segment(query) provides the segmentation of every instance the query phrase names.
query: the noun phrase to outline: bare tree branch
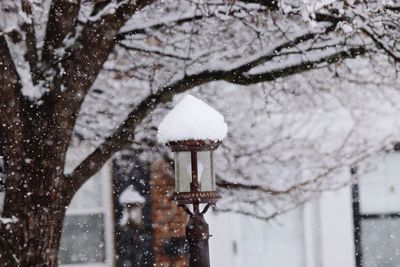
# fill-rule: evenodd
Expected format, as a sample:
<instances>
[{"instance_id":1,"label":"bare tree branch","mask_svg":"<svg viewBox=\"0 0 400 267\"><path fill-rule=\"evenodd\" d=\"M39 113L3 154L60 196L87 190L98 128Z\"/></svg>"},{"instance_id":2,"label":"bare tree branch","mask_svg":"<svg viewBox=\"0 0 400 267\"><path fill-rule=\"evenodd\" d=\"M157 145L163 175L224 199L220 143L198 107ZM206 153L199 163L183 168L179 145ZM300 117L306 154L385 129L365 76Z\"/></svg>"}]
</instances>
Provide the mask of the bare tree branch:
<instances>
[{"instance_id":1,"label":"bare tree branch","mask_svg":"<svg viewBox=\"0 0 400 267\"><path fill-rule=\"evenodd\" d=\"M221 212L227 212L239 214L246 216L247 216L260 220L268 221L275 218L280 215L290 211L307 202L307 200L305 200L301 202L294 206L284 210L279 210L272 213L267 216L260 216L252 212L247 212L243 210L236 210L228 208L219 208L221 207L216 208L216 211Z\"/></svg>"},{"instance_id":2,"label":"bare tree branch","mask_svg":"<svg viewBox=\"0 0 400 267\"><path fill-rule=\"evenodd\" d=\"M388 45L377 36L376 36L372 30L365 27L361 28L361 29L363 33L364 33L372 39L376 45L384 51L396 62L400 62L400 54L396 54Z\"/></svg>"},{"instance_id":3,"label":"bare tree branch","mask_svg":"<svg viewBox=\"0 0 400 267\"><path fill-rule=\"evenodd\" d=\"M27 49L26 53L26 57L29 64L31 73L32 79L33 84L38 84L38 83L42 76L41 72L38 65L38 57L37 42L35 34L34 23L32 13L32 9L31 2L26 0L22 0L22 9L30 20L30 22L25 22L22 26L22 28L25 33L25 41Z\"/></svg>"},{"instance_id":4,"label":"bare tree branch","mask_svg":"<svg viewBox=\"0 0 400 267\"><path fill-rule=\"evenodd\" d=\"M25 99L21 92L21 88L20 79L13 61L10 54L4 35L0 35L0 71L2 78L0 82L0 144L2 153L4 153L6 164L9 163L10 157L14 157L17 161L23 151L19 144L23 143L23 122L22 117L27 107Z\"/></svg>"},{"instance_id":5,"label":"bare tree branch","mask_svg":"<svg viewBox=\"0 0 400 267\"><path fill-rule=\"evenodd\" d=\"M87 93L97 76L110 53L115 45L115 37L121 28L132 15L136 11L151 3L154 0L141 0L137 1L123 1L119 3L113 2L109 3L116 5L109 11L100 11L92 17L89 18L87 23L73 45L67 50L61 63L63 71L55 77L54 90L44 96L44 100L51 105L50 109L55 110L51 113L57 115L57 121L55 124L60 126L53 129L59 133L72 133L73 128L82 103ZM65 151L67 150L68 142L66 142ZM72 134L68 134L69 138Z\"/></svg>"},{"instance_id":6,"label":"bare tree branch","mask_svg":"<svg viewBox=\"0 0 400 267\"><path fill-rule=\"evenodd\" d=\"M170 101L174 95L185 91L199 85L212 81L216 77L222 77L223 71L218 71L220 72L206 70L198 74L184 77L180 80L170 85L163 88L145 99L132 110L127 118L115 132L105 139L105 141L97 147L95 151L91 154L69 175L74 181L78 187L98 171L113 154L129 144L133 141L132 132L139 123L158 105Z\"/></svg>"},{"instance_id":7,"label":"bare tree branch","mask_svg":"<svg viewBox=\"0 0 400 267\"><path fill-rule=\"evenodd\" d=\"M47 23L46 32L42 55L44 66L46 70L54 66L57 61L59 61L59 56L56 55L56 50L64 46L63 42L68 35L73 35L76 29L76 21L80 6L80 0L75 0L71 1L67 0L54 0L51 5L49 13L49 18Z\"/></svg>"},{"instance_id":8,"label":"bare tree branch","mask_svg":"<svg viewBox=\"0 0 400 267\"><path fill-rule=\"evenodd\" d=\"M137 125L156 107L171 100L173 96L195 87L212 81L221 80L239 84L252 84L267 81L271 81L281 77L285 77L297 73L308 71L316 68L323 62L335 63L342 59L354 57L365 52L364 48L352 48L345 51L340 51L313 61L307 61L292 65L276 70L255 75L247 75L239 71L248 69L241 66L226 71L220 70L211 71L206 70L194 75L184 76L181 80L177 81L170 85L164 87L155 93L149 96L136 106L117 130L107 138L82 162L76 168L69 176L78 187L98 171L112 155L134 141L132 133ZM248 62L243 65L247 66Z\"/></svg>"},{"instance_id":9,"label":"bare tree branch","mask_svg":"<svg viewBox=\"0 0 400 267\"><path fill-rule=\"evenodd\" d=\"M254 4L258 4L262 6L267 8L267 9L271 11L275 11L279 10L279 1L277 0L241 0L236 2L250 3Z\"/></svg>"},{"instance_id":10,"label":"bare tree branch","mask_svg":"<svg viewBox=\"0 0 400 267\"><path fill-rule=\"evenodd\" d=\"M222 177L217 177L217 185L222 188L226 189L235 190L243 190L251 192L256 192L266 194L269 196L285 195L301 190L302 192L309 191L304 189L308 186L313 186L322 179L326 178L330 174L342 166L333 166L328 168L323 172L313 178L314 179L304 181L304 182L297 183L285 189L278 189L268 188L255 184L247 184L235 182L230 182L221 178Z\"/></svg>"},{"instance_id":11,"label":"bare tree branch","mask_svg":"<svg viewBox=\"0 0 400 267\"><path fill-rule=\"evenodd\" d=\"M168 57L177 59L182 60L189 60L192 58L188 57L182 56L175 54L173 54L156 50L150 50L144 49L137 47L126 45L122 43L118 43L118 45L127 50L135 51L144 53L148 54L157 55L164 57Z\"/></svg>"},{"instance_id":12,"label":"bare tree branch","mask_svg":"<svg viewBox=\"0 0 400 267\"><path fill-rule=\"evenodd\" d=\"M335 30L338 22L344 19L339 17L317 14L318 21L325 21L329 23L324 30L313 31L302 33L295 37L289 38L277 44L273 47L270 47L269 50L274 52L269 52L262 56L257 57L257 59L241 66L242 67L236 70L239 73L243 73L272 59L278 55L284 50L296 47L297 45L306 43L306 42L317 38L322 35L326 35ZM207 18L211 16L196 15L198 16L189 17L169 22L162 23L150 26L147 28L135 29L118 34L118 39L123 40L126 36L136 34L146 34L148 29L156 30L171 25L177 25ZM184 60L190 60L190 58L172 54L167 54L158 51L141 49L136 47L132 47L120 42L119 45L127 50L134 50L151 53Z\"/></svg>"},{"instance_id":13,"label":"bare tree branch","mask_svg":"<svg viewBox=\"0 0 400 267\"><path fill-rule=\"evenodd\" d=\"M160 29L166 27L170 25L182 25L182 24L190 22L204 19L206 17L212 17L213 15L208 16L202 15L195 15L197 16L193 16L182 18L177 20L169 21L163 22L165 23L160 23L149 26L145 28L138 28L130 30L125 31L118 34L116 38L119 41L123 40L130 36L138 34L144 34L148 33L148 30L155 30Z\"/></svg>"},{"instance_id":14,"label":"bare tree branch","mask_svg":"<svg viewBox=\"0 0 400 267\"><path fill-rule=\"evenodd\" d=\"M248 85L268 81L272 81L278 78L285 77L295 74L318 68L322 63L327 63L332 64L344 59L349 58L354 58L366 52L366 49L363 47L355 47L352 48L333 53L329 55L318 58L314 60L309 60L287 66L267 72L258 74L250 74L241 73L238 75L234 75L226 77L225 80L234 83L242 85Z\"/></svg>"}]
</instances>

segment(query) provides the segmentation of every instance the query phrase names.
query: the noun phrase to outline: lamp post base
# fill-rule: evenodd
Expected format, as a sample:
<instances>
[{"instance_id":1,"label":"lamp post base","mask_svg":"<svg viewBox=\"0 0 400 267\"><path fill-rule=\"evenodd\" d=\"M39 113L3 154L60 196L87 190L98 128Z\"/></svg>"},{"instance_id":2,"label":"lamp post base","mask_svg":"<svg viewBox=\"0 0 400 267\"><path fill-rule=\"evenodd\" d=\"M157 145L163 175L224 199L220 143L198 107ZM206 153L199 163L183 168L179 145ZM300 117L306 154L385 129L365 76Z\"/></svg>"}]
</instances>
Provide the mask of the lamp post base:
<instances>
[{"instance_id":1,"label":"lamp post base","mask_svg":"<svg viewBox=\"0 0 400 267\"><path fill-rule=\"evenodd\" d=\"M193 213L195 214L190 214L189 220L186 226L186 236L189 247L189 267L210 267L209 248L209 227L207 223L204 218L203 214L198 212Z\"/></svg>"}]
</instances>

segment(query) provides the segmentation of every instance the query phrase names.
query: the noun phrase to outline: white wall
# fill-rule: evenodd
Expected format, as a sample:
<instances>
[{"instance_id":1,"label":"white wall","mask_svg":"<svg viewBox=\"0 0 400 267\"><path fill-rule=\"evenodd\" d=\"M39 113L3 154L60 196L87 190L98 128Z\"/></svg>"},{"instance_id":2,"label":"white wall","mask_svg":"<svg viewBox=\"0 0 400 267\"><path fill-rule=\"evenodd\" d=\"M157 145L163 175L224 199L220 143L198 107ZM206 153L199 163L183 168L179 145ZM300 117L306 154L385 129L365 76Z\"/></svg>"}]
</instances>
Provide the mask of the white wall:
<instances>
[{"instance_id":1,"label":"white wall","mask_svg":"<svg viewBox=\"0 0 400 267\"><path fill-rule=\"evenodd\" d=\"M351 190L351 186L347 186L339 191L324 193L319 200L320 224L320 251L322 267L355 267L355 260L353 222Z\"/></svg>"},{"instance_id":2,"label":"white wall","mask_svg":"<svg viewBox=\"0 0 400 267\"><path fill-rule=\"evenodd\" d=\"M240 220L239 215L231 214L213 214L209 212L206 217L206 221L207 221L210 227L210 233L212 236L210 239L210 256L211 266L220 267L240 267L242 260L241 260L238 246L240 241L240 226Z\"/></svg>"},{"instance_id":3,"label":"white wall","mask_svg":"<svg viewBox=\"0 0 400 267\"><path fill-rule=\"evenodd\" d=\"M232 214L207 215L207 221L210 226L210 232L212 236L210 240L210 247L211 267L251 267L275 267L285 266L296 267L355 267L351 187L347 186L339 191L324 193L317 199L300 208L303 215L298 217L295 212L290 215L285 215L276 222L266 223ZM300 227L298 232L296 227Z\"/></svg>"}]
</instances>

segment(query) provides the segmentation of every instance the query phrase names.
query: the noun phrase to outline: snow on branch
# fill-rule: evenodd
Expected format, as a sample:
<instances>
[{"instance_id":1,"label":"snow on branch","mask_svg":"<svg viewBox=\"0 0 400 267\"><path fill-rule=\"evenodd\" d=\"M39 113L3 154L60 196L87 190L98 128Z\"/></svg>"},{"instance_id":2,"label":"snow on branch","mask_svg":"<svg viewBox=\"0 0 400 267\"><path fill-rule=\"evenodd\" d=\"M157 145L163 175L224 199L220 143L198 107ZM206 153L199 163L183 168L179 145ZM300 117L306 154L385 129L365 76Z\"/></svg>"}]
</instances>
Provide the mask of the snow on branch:
<instances>
[{"instance_id":1,"label":"snow on branch","mask_svg":"<svg viewBox=\"0 0 400 267\"><path fill-rule=\"evenodd\" d=\"M237 84L246 85L258 83L268 81L272 81L278 78L288 76L321 67L321 64L330 64L338 62L347 58L354 58L365 53L366 49L362 46L360 47L355 47L343 50L344 51L337 51L325 54L325 53L314 59L310 60L302 60L287 65L277 69L262 73L250 74L243 74L225 79L225 80L230 81Z\"/></svg>"},{"instance_id":2,"label":"snow on branch","mask_svg":"<svg viewBox=\"0 0 400 267\"><path fill-rule=\"evenodd\" d=\"M206 16L204 15L197 15L193 16L189 16L187 17L164 21L153 25L150 25L144 28L137 28L126 30L124 30L117 35L117 40L123 40L129 37L130 36L138 34L146 34L151 28L151 30L155 30L166 27L170 27L176 25L181 25L185 23L192 22L198 20L204 19ZM211 15L206 17L209 17L213 15Z\"/></svg>"},{"instance_id":3,"label":"snow on branch","mask_svg":"<svg viewBox=\"0 0 400 267\"><path fill-rule=\"evenodd\" d=\"M38 53L36 35L34 26L34 22L32 14L32 5L30 1L24 0L22 2L22 9L25 13L30 19L24 22L21 28L25 33L25 43L27 50L26 56L30 67L30 71L32 78L33 85L37 85L42 76L41 71L39 67L39 58L38 60L39 55Z\"/></svg>"},{"instance_id":4,"label":"snow on branch","mask_svg":"<svg viewBox=\"0 0 400 267\"><path fill-rule=\"evenodd\" d=\"M88 19L90 21L96 21L102 18L104 15L113 14L115 13L117 9L119 9L122 5L126 4L132 0L115 1L113 0L108 3L99 11L95 14L91 15ZM137 0L133 1L134 2Z\"/></svg>"},{"instance_id":5,"label":"snow on branch","mask_svg":"<svg viewBox=\"0 0 400 267\"><path fill-rule=\"evenodd\" d=\"M214 70L215 71L205 70L197 74L185 76L173 83L160 89L155 93L148 96L132 110L123 123L96 148L70 175L79 185L83 183L90 177L98 171L101 167L111 156L122 148L132 143L134 138L133 132L137 125L145 118L159 105L170 101L174 95L184 92L195 87L212 81L223 80L238 84L254 84L266 81L271 81L281 77L312 70L316 68L322 63L326 62L330 63L337 62L343 59L355 57L365 52L364 48L352 48L344 51L340 51L319 57L313 61L304 61L297 64L289 65L276 70L268 71L270 72L249 75L239 71L243 70L241 66L226 71Z\"/></svg>"},{"instance_id":6,"label":"snow on branch","mask_svg":"<svg viewBox=\"0 0 400 267\"><path fill-rule=\"evenodd\" d=\"M52 1L49 13L46 30L42 54L45 71L47 71L51 68L57 67L56 63L60 61L60 54L56 52L65 47L64 41L69 35L73 35L75 33L77 25L77 17L79 12L80 6L80 1L70 1L56 0Z\"/></svg>"},{"instance_id":7,"label":"snow on branch","mask_svg":"<svg viewBox=\"0 0 400 267\"><path fill-rule=\"evenodd\" d=\"M400 50L394 45L391 46L388 42L383 39L379 34L377 34L371 29L367 27L363 27L361 30L375 42L377 46L384 50L389 56L397 62L400 62Z\"/></svg>"},{"instance_id":8,"label":"snow on branch","mask_svg":"<svg viewBox=\"0 0 400 267\"><path fill-rule=\"evenodd\" d=\"M19 221L18 218L17 218L14 216L10 217L12 218L8 218L0 217L0 224L6 224L17 223Z\"/></svg>"},{"instance_id":9,"label":"snow on branch","mask_svg":"<svg viewBox=\"0 0 400 267\"><path fill-rule=\"evenodd\" d=\"M2 76L0 80L0 91L1 89L0 98L0 141L5 143L0 143L3 147L2 156L13 154L12 153L14 143L22 142L22 133L21 135L23 120L23 112L27 107L23 94L22 96L20 79L9 50L6 40L4 36L0 36L0 63L0 72ZM9 103L15 103L12 105Z\"/></svg>"},{"instance_id":10,"label":"snow on branch","mask_svg":"<svg viewBox=\"0 0 400 267\"><path fill-rule=\"evenodd\" d=\"M72 131L75 124L78 113L85 97L102 68L104 63L115 45L115 37L126 21L137 11L150 4L150 1L144 1L123 2L115 8L115 12L107 12L103 14L99 20L91 21L87 21L75 42L80 45L73 45L60 63L63 71L56 75L54 79L53 90L47 95L47 99L53 100L56 114L62 114L58 119L63 122L61 131L64 132Z\"/></svg>"},{"instance_id":11,"label":"snow on branch","mask_svg":"<svg viewBox=\"0 0 400 267\"><path fill-rule=\"evenodd\" d=\"M299 190L290 190L297 184L308 196L322 188L335 188L337 184L326 184L312 179L323 174L330 177L338 170L332 162L345 165L353 162L356 154L369 152L353 149L360 146L352 135L344 140L342 146L331 155L322 148L326 143L306 139L322 133L321 121L310 127L309 120L299 117L311 99L317 103L321 87L339 88L338 84L330 84L328 79L318 80L318 76L341 77L341 88L354 89L357 85L382 87L386 83L393 87L399 81L383 80L389 68L378 65L385 60L377 60L369 70L362 69L360 65L348 66L349 62L360 61L359 54L378 58L381 52L398 62L398 13L395 6L369 9L365 3L350 1L309 1L298 6L298 1L273 1L181 1L177 0L155 1L68 1L54 0L50 7L47 27L31 27L38 21L37 15L30 18L30 5L23 6L22 20L8 21L2 27L0 37L0 59L5 65L0 66L2 75L0 101L4 105L0 117L0 136L15 136L14 140L0 140L6 144L25 143L19 140L21 111L33 109L44 110L51 120L51 126L44 124L43 129L51 128L52 132L47 134L59 137L63 150L67 150L74 127L76 135L97 144L94 150L68 177L74 180L76 189L97 171L116 152L136 142L140 145L153 137L151 125L147 123L158 109L178 95L196 87L193 93L212 100L218 94L224 101L244 84L247 92L260 92L257 96L247 95L253 102L238 105L242 111L220 111L235 114L244 124L254 119L247 132L237 128L229 134L237 139L228 138L226 149L233 152L223 158L240 165L234 169L237 180L231 179L223 172L219 183L221 188L242 202L241 212L251 204L262 210L268 196L274 196L273 208L283 210L283 201L304 201ZM278 124L282 117L289 122L282 127L291 126L270 136L277 137L270 146L268 133L262 136L263 146L259 146L260 136L251 136L251 131L260 130L258 125ZM299 96L305 92L309 93L300 109L296 106L290 111L284 110L288 105L275 106L270 110L271 102L281 102L292 96ZM20 90L32 91L37 83L46 94L38 102L38 106L27 105ZM43 62L38 62L43 38L36 38L39 28L47 29L42 52ZM262 106L251 118L243 109L261 102ZM273 181L268 185L263 179L266 171L269 178L283 177L283 185ZM282 173L276 174L264 167L272 162ZM264 118L261 114L278 112L290 115ZM211 89L215 81L225 81L223 88ZM13 154L12 146L2 145L6 154ZM325 119L333 114L314 112ZM338 124L338 133L349 126ZM256 166L246 175L246 166ZM302 80L310 72L314 75L308 80ZM38 66L43 67L43 73L34 69ZM283 173L290 166L293 173ZM83 119L77 123L78 111ZM20 52L14 58L11 50ZM250 199L247 192L256 192ZM302 144L295 147L293 139ZM6 105L15 99L16 105ZM244 142L229 143L231 139ZM296 158L306 159L300 164ZM331 140L342 140L335 135ZM264 151L275 151L272 156ZM393 94L383 98L394 99ZM362 79L356 76L363 71ZM99 131L89 132L98 126ZM360 114L351 114L354 119Z\"/></svg>"},{"instance_id":12,"label":"snow on branch","mask_svg":"<svg viewBox=\"0 0 400 267\"><path fill-rule=\"evenodd\" d=\"M299 43L304 43L315 38L322 33L326 34L327 32L332 31L335 27L329 27L323 31L299 33L297 36L288 40L282 40L262 51L262 53L254 55L248 59L242 60L245 62L238 62L230 66L234 70L239 73L245 73L256 67L261 65L271 60L275 57L277 57L285 51L289 50L291 48L296 47ZM303 51L296 51L301 54ZM321 55L322 58L325 55Z\"/></svg>"}]
</instances>

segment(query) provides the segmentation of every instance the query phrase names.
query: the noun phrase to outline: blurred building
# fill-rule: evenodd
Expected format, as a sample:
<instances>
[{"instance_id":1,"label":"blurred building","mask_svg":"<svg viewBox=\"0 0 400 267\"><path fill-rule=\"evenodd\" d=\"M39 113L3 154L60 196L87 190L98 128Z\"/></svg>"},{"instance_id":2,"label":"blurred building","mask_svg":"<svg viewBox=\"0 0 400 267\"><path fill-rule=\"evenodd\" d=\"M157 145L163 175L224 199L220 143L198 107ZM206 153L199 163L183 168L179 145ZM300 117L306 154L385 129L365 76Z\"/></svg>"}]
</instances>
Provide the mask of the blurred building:
<instances>
[{"instance_id":1,"label":"blurred building","mask_svg":"<svg viewBox=\"0 0 400 267\"><path fill-rule=\"evenodd\" d=\"M211 266L218 267L392 267L400 266L400 152L390 151L375 160L380 163L363 176L353 172L358 183L348 185L337 191L324 193L319 198L267 222L248 217L232 214L216 214L210 213L207 217L212 237L210 241ZM184 228L187 218L185 213L169 200L174 184L172 173L167 163L147 165L126 152L116 160L107 164L102 170L88 181L75 196L67 211L59 255L62 266L79 267L128 267L133 266L187 267L187 249L184 237ZM119 196L130 185L146 199L140 227L134 230L121 223L124 208L119 202ZM75 164L71 159L71 167Z\"/></svg>"},{"instance_id":2,"label":"blurred building","mask_svg":"<svg viewBox=\"0 0 400 267\"><path fill-rule=\"evenodd\" d=\"M247 217L230 215L213 216L216 222L210 222L211 231L214 236L211 240L211 252L214 266L232 266L311 267L400 267L400 154L399 147L395 145L395 149L376 156L373 161L376 165L366 170L365 166L359 166L364 169L358 172L356 167L348 173L353 176L354 182L336 191L323 193L320 197L306 204L267 223Z\"/></svg>"}]
</instances>

